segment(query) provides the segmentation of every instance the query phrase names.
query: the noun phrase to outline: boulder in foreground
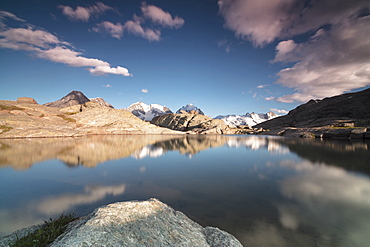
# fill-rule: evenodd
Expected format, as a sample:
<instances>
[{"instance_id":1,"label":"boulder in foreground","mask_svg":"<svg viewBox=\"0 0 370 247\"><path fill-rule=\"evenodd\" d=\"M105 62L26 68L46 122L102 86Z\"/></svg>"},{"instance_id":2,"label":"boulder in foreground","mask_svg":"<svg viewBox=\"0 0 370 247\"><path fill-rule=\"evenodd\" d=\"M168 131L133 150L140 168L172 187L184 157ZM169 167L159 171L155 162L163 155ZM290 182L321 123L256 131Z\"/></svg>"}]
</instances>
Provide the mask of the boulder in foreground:
<instances>
[{"instance_id":1,"label":"boulder in foreground","mask_svg":"<svg viewBox=\"0 0 370 247\"><path fill-rule=\"evenodd\" d=\"M150 199L146 201L139 201L119 202L98 208L94 212L82 219L63 235L52 243L50 247L73 246L174 246L242 246L240 242L232 235L214 227L203 227L191 220L181 212L175 210L156 199Z\"/></svg>"}]
</instances>

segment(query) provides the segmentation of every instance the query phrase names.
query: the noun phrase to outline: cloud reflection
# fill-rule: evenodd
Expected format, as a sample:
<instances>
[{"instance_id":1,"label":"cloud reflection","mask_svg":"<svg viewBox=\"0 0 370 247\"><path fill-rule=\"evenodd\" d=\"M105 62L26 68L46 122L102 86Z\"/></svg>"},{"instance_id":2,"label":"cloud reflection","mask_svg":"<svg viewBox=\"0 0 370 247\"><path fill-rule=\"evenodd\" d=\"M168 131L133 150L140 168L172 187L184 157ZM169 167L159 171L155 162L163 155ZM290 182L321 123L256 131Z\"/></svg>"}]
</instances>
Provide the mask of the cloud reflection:
<instances>
[{"instance_id":1,"label":"cloud reflection","mask_svg":"<svg viewBox=\"0 0 370 247\"><path fill-rule=\"evenodd\" d=\"M297 174L291 177L285 179L280 183L282 195L290 199L292 202L281 203L277 205L280 216L280 222L286 228L297 231L308 227L319 233L326 233L326 236L322 235L317 237L317 241L324 245L347 246L352 246L356 243L363 243L364 247L369 240L368 235L370 231L370 225L367 223L370 218L370 181L367 177L354 173L349 172L341 168L326 165L318 163L312 163L308 161L303 161L297 164L292 161L285 161L280 164L283 167L295 170ZM344 236L343 240L339 240L333 236Z\"/></svg>"},{"instance_id":2,"label":"cloud reflection","mask_svg":"<svg viewBox=\"0 0 370 247\"><path fill-rule=\"evenodd\" d=\"M93 203L105 198L108 195L112 195L116 196L124 193L126 188L125 184L113 186L86 186L83 193L75 194L64 195L45 199L38 203L37 207L38 211L44 214L49 215L60 214L66 212L75 207L79 205L88 204Z\"/></svg>"}]
</instances>

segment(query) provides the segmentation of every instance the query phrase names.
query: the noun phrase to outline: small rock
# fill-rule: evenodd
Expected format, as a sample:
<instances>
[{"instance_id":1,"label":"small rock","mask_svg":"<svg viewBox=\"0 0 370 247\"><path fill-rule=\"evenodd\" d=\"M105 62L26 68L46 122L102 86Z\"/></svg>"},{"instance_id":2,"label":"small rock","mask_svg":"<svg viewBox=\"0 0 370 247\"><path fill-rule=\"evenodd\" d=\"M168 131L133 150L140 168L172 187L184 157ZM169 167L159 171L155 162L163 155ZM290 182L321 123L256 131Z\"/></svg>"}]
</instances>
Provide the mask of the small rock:
<instances>
[{"instance_id":1,"label":"small rock","mask_svg":"<svg viewBox=\"0 0 370 247\"><path fill-rule=\"evenodd\" d=\"M323 138L349 138L350 134L353 129L347 128L343 129L331 129L326 132L323 134Z\"/></svg>"},{"instance_id":2,"label":"small rock","mask_svg":"<svg viewBox=\"0 0 370 247\"><path fill-rule=\"evenodd\" d=\"M32 98L28 97L20 97L18 98L17 99L17 103L22 103L33 104L37 104L36 100Z\"/></svg>"},{"instance_id":3,"label":"small rock","mask_svg":"<svg viewBox=\"0 0 370 247\"><path fill-rule=\"evenodd\" d=\"M350 134L350 138L353 139L363 139L364 137L364 133L368 130L365 128L355 128L357 129L353 129Z\"/></svg>"}]
</instances>

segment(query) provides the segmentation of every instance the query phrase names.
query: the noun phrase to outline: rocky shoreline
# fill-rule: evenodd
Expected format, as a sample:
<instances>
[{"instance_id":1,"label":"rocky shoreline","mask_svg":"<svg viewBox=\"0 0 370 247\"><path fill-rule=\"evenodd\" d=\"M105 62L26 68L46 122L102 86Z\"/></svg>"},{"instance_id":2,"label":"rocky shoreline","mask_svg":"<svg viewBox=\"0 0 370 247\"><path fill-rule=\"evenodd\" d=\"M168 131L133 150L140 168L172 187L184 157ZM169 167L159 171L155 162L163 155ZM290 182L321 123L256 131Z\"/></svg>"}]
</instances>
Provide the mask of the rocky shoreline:
<instances>
[{"instance_id":1,"label":"rocky shoreline","mask_svg":"<svg viewBox=\"0 0 370 247\"><path fill-rule=\"evenodd\" d=\"M224 247L241 247L242 245L235 237L230 234L215 227L203 227L191 220L183 213L172 208L156 199L153 198L145 201L137 201L119 202L100 207L96 209L90 214L71 222L64 233L60 236L50 245L51 247L72 246L80 247L85 246L169 246L177 246ZM20 230L10 235L0 239L0 246L7 247L16 240L17 236L22 236L30 232L36 231L41 226L36 226Z\"/></svg>"}]
</instances>

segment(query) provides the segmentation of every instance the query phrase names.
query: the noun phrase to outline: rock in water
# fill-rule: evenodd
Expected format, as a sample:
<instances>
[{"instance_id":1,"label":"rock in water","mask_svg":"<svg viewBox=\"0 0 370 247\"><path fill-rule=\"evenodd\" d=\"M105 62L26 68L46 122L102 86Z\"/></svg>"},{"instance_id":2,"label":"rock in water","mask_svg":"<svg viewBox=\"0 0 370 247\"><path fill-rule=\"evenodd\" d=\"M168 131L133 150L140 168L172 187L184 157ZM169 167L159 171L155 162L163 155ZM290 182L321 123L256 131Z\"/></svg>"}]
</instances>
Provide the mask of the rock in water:
<instances>
[{"instance_id":1,"label":"rock in water","mask_svg":"<svg viewBox=\"0 0 370 247\"><path fill-rule=\"evenodd\" d=\"M120 202L101 207L86 217L82 219L80 223L73 227L65 234L61 236L51 244L51 247L73 246L77 247L88 246L160 246L196 246L200 247L205 246L242 246L240 242L232 235L214 227L203 227L191 220L181 212L175 210L156 199L150 199L146 201L138 201Z\"/></svg>"}]
</instances>

